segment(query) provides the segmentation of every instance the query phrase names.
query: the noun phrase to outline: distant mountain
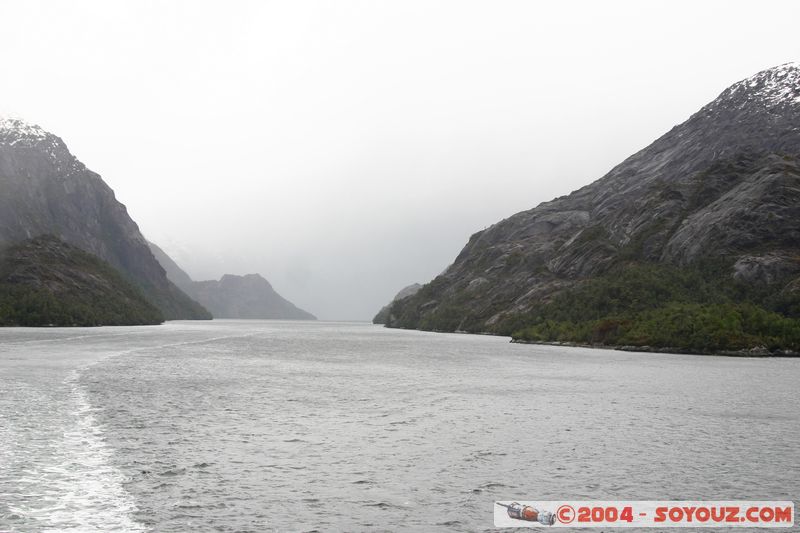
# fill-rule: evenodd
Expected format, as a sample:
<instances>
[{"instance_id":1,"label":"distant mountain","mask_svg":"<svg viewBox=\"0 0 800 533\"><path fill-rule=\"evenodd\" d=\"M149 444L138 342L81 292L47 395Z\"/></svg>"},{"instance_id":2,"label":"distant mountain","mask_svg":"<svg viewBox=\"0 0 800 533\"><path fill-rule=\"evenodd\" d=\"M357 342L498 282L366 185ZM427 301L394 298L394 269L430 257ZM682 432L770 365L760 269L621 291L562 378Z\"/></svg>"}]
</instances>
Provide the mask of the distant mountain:
<instances>
[{"instance_id":1,"label":"distant mountain","mask_svg":"<svg viewBox=\"0 0 800 533\"><path fill-rule=\"evenodd\" d=\"M407 297L412 296L418 292L422 285L415 283L405 287L398 292L390 303L385 306L377 313L373 319L373 324L385 324L389 321L391 308L393 304L397 301Z\"/></svg>"},{"instance_id":2,"label":"distant mountain","mask_svg":"<svg viewBox=\"0 0 800 533\"><path fill-rule=\"evenodd\" d=\"M212 315L216 318L274 319L315 320L313 315L299 308L278 294L264 278L257 274L239 276L226 274L220 280L194 281L163 250L153 243L149 243L154 255L164 268L170 280L211 311Z\"/></svg>"},{"instance_id":3,"label":"distant mountain","mask_svg":"<svg viewBox=\"0 0 800 533\"><path fill-rule=\"evenodd\" d=\"M316 319L313 315L296 307L292 303L280 296L264 278L257 274L250 274L243 276L225 274L220 280L201 281L195 282L195 286L192 292L196 299L208 307L216 318L280 319L311 320Z\"/></svg>"},{"instance_id":4,"label":"distant mountain","mask_svg":"<svg viewBox=\"0 0 800 533\"><path fill-rule=\"evenodd\" d=\"M414 295L393 304L389 326L398 327L512 334L519 339L684 347L693 351L760 346L800 346L800 337L790 340L795 322L782 322L800 315L800 64L789 64L765 70L726 89L720 96L647 147L622 162L601 179L570 194L515 215L473 235L451 266Z\"/></svg>"},{"instance_id":5,"label":"distant mountain","mask_svg":"<svg viewBox=\"0 0 800 533\"><path fill-rule=\"evenodd\" d=\"M152 255L146 241L122 204L116 200L114 193L102 179L74 157L61 139L39 127L17 119L0 119L0 236L0 248L41 235L52 235L105 261L141 290L148 301L158 308L166 319L210 319L209 313L168 280L163 269Z\"/></svg>"},{"instance_id":6,"label":"distant mountain","mask_svg":"<svg viewBox=\"0 0 800 533\"><path fill-rule=\"evenodd\" d=\"M121 274L107 263L52 236L40 236L6 248L0 256L0 325L29 326L53 325L58 326L78 326L156 324L163 322L163 315L144 298L140 290L123 278Z\"/></svg>"}]
</instances>

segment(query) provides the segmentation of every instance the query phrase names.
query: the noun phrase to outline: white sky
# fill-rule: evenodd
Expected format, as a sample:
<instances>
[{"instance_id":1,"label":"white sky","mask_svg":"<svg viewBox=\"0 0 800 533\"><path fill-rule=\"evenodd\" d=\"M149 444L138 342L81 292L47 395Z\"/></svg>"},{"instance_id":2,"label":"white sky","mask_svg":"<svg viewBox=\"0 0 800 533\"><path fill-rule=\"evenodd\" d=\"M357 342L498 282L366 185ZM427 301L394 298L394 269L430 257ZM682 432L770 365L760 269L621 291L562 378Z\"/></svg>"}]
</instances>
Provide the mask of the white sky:
<instances>
[{"instance_id":1,"label":"white sky","mask_svg":"<svg viewBox=\"0 0 800 533\"><path fill-rule=\"evenodd\" d=\"M63 138L75 155L106 180L148 237L166 249L196 280L259 271L287 298L324 319L368 319L405 284L429 281L452 261L472 233L510 215L585 185L686 118L732 83L770 66L800 59L800 2L668 1L663 2L349 1L312 2L26 1L0 0L0 110L39 124Z\"/></svg>"}]
</instances>

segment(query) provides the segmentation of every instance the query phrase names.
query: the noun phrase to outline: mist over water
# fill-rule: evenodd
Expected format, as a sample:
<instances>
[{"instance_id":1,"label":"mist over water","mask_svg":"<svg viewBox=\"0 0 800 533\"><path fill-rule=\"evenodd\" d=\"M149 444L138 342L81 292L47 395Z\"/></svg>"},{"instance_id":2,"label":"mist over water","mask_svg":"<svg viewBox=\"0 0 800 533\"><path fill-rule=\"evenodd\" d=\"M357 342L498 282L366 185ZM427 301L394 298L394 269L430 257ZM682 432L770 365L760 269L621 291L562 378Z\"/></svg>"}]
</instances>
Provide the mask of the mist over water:
<instances>
[{"instance_id":1,"label":"mist over water","mask_svg":"<svg viewBox=\"0 0 800 533\"><path fill-rule=\"evenodd\" d=\"M506 338L390 330L365 324L240 321L215 321L208 323L173 322L159 327L30 330L11 328L0 332L0 531L223 531L356 530L472 531L492 529L492 501L512 499L790 499L800 491L800 467L796 460L800 426L800 361L647 354L509 344Z\"/></svg>"}]
</instances>

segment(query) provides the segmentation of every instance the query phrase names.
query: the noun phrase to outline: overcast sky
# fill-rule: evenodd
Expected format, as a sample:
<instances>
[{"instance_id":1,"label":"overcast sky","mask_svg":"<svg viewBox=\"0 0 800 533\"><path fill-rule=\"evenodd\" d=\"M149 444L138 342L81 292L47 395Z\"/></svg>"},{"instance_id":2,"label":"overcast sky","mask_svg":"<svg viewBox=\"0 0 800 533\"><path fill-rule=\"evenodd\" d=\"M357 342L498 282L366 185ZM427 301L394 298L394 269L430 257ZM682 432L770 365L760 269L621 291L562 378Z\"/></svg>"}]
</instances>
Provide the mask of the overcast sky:
<instances>
[{"instance_id":1,"label":"overcast sky","mask_svg":"<svg viewBox=\"0 0 800 533\"><path fill-rule=\"evenodd\" d=\"M24 118L60 135L78 158L105 178L148 238L162 246L196 279L216 278L225 273L262 273L287 299L325 319L368 319L404 285L431 280L453 260L471 234L503 218L585 185L686 118L732 83L771 66L800 59L800 2L632 2L392 1L268 2L22 1L0 0L2 79L0 83L0 112Z\"/></svg>"}]
</instances>

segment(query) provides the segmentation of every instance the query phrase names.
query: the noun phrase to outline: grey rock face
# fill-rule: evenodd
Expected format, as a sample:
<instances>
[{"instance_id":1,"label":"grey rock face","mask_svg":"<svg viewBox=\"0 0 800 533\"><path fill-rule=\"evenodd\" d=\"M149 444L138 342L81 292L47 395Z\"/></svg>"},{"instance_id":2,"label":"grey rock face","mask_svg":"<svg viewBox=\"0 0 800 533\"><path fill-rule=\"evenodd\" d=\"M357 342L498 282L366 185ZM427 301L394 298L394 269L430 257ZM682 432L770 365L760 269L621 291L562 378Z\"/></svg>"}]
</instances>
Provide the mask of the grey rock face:
<instances>
[{"instance_id":1,"label":"grey rock face","mask_svg":"<svg viewBox=\"0 0 800 533\"><path fill-rule=\"evenodd\" d=\"M763 255L757 256L744 255L740 257L733 266L733 278L747 282L768 285L800 275L800 261L796 258L781 252L769 252Z\"/></svg>"},{"instance_id":2,"label":"grey rock face","mask_svg":"<svg viewBox=\"0 0 800 533\"><path fill-rule=\"evenodd\" d=\"M54 235L64 241L106 261L141 289L146 298L158 308L167 319L187 319L210 318L207 312L168 280L163 269L154 258L136 223L130 218L124 205L117 201L113 192L96 173L91 171L71 154L62 140L38 127L15 119L0 119L0 240L0 247L45 234Z\"/></svg>"},{"instance_id":3,"label":"grey rock face","mask_svg":"<svg viewBox=\"0 0 800 533\"><path fill-rule=\"evenodd\" d=\"M622 162L602 178L570 194L516 214L472 236L452 265L417 294L394 305L388 326L415 327L427 316L449 310L470 317L471 329L490 331L495 323L507 317L526 312L556 292L580 280L605 272L613 263L624 260L653 261L685 266L710 257L739 258L733 275L755 282L783 282L800 264L800 64L787 64L761 72L726 89L719 97L647 147Z\"/></svg>"}]
</instances>

